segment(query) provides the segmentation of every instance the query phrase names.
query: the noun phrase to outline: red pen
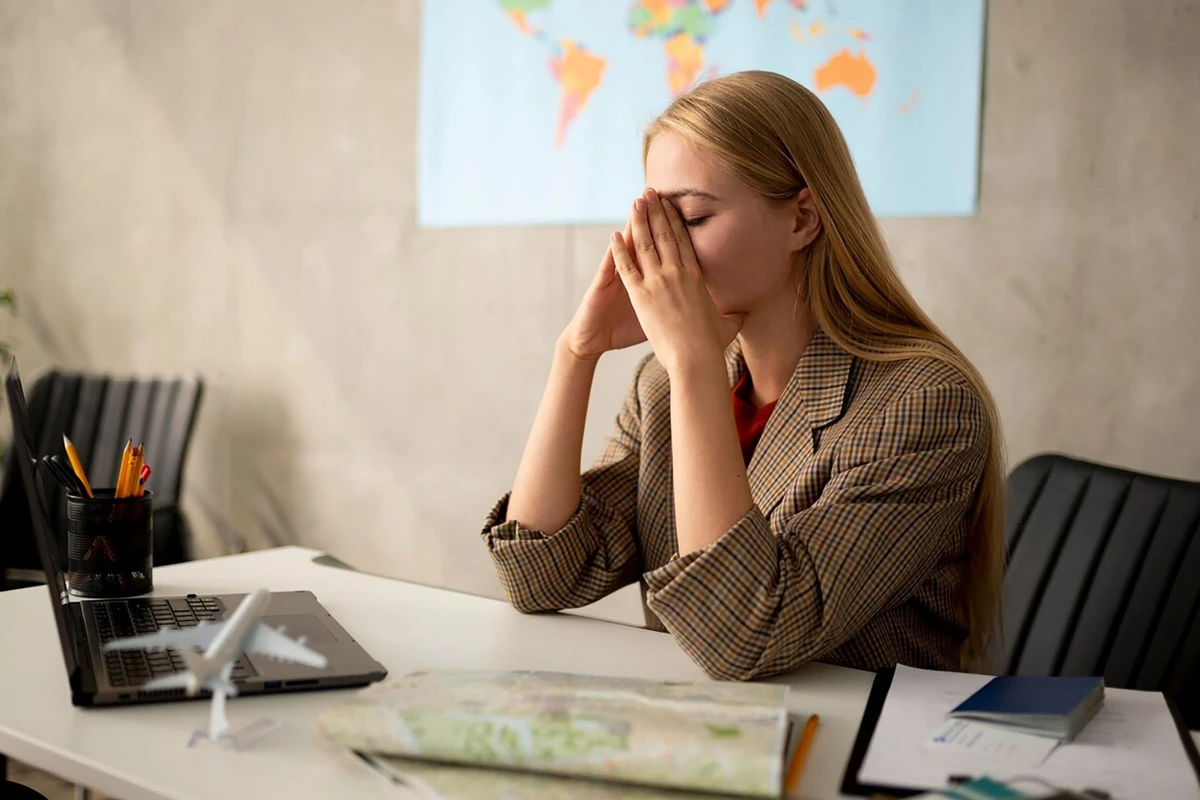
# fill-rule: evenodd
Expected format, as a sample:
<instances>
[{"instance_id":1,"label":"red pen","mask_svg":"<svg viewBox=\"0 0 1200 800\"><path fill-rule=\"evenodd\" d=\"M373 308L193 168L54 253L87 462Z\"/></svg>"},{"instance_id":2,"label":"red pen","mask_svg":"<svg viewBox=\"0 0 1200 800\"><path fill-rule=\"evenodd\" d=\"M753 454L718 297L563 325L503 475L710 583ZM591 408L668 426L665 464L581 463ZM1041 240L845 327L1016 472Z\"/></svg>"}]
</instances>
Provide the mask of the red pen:
<instances>
[{"instance_id":1,"label":"red pen","mask_svg":"<svg viewBox=\"0 0 1200 800\"><path fill-rule=\"evenodd\" d=\"M143 464L141 468L139 478L138 495L140 496L142 493L146 482L150 477L152 470L148 465Z\"/></svg>"}]
</instances>

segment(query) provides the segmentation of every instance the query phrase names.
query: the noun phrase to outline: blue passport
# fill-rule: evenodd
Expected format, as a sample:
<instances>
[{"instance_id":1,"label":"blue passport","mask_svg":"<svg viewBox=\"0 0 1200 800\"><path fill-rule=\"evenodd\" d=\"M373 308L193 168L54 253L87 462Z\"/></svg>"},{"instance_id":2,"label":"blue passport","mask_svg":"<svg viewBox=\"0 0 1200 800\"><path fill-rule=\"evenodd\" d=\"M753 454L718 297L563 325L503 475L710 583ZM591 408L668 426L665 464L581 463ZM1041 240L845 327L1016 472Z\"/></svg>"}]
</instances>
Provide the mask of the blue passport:
<instances>
[{"instance_id":1,"label":"blue passport","mask_svg":"<svg viewBox=\"0 0 1200 800\"><path fill-rule=\"evenodd\" d=\"M1080 677L1003 676L995 678L950 712L948 717L974 719L1069 741L1096 715L1104 700L1104 682L1102 677Z\"/></svg>"}]
</instances>

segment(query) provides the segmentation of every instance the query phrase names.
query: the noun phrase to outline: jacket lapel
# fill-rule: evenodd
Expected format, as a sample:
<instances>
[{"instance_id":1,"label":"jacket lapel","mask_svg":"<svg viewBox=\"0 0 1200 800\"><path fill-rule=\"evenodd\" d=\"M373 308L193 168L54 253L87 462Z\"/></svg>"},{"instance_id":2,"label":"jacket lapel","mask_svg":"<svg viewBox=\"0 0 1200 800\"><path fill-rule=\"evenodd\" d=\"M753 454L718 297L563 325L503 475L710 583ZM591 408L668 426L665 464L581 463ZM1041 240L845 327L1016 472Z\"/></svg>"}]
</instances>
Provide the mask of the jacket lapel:
<instances>
[{"instance_id":1,"label":"jacket lapel","mask_svg":"<svg viewBox=\"0 0 1200 800\"><path fill-rule=\"evenodd\" d=\"M839 419L845 408L853 357L838 346L822 332L818 331L801 356L794 372L769 419L749 465L748 474L752 496L764 514L769 516L782 499L787 488L794 479L800 463L813 454L817 440L817 432ZM735 341L726 354L731 388L739 380L746 367L739 344Z\"/></svg>"}]
</instances>

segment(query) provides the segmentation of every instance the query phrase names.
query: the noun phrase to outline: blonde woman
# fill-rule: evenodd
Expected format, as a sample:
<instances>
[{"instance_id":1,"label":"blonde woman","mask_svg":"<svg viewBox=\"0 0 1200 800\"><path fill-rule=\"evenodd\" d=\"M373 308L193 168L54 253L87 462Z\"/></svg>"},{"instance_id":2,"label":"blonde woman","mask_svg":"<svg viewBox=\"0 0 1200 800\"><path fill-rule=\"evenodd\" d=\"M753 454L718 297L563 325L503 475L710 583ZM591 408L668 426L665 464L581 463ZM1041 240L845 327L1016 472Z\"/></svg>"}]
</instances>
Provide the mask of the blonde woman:
<instances>
[{"instance_id":1,"label":"blonde woman","mask_svg":"<svg viewBox=\"0 0 1200 800\"><path fill-rule=\"evenodd\" d=\"M547 386L510 494L498 501L482 531L504 588L517 610L535 612L582 606L640 578L650 627L670 632L694 661L715 679L744 680L784 672L813 659L871 670L897 664L952 669L981 665L993 631L1002 574L1003 468L998 420L992 399L977 371L919 308L895 272L836 123L821 102L801 85L771 72L745 72L709 81L677 99L646 131L643 154L647 191L633 203L625 232L614 234L590 289L558 342ZM579 476L583 430L595 365L603 353L649 340L654 354L641 361L605 453L595 466Z\"/></svg>"}]
</instances>

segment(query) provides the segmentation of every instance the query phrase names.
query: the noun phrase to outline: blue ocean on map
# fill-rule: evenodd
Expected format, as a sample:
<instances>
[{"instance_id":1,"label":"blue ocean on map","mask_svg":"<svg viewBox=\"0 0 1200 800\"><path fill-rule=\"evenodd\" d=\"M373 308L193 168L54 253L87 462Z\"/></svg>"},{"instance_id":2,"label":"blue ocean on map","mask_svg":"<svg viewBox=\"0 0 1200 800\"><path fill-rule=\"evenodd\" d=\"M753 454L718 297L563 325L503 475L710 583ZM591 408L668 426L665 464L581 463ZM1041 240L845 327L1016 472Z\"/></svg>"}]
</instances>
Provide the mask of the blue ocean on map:
<instances>
[{"instance_id":1,"label":"blue ocean on map","mask_svg":"<svg viewBox=\"0 0 1200 800\"><path fill-rule=\"evenodd\" d=\"M642 131L676 94L705 79L747 69L764 69L786 74L816 92L836 118L848 142L874 213L884 217L971 215L977 204L985 0L482 0L426 0L423 4L418 144L418 222L426 226L617 224L625 219L631 199L644 188L641 160Z\"/></svg>"}]
</instances>

